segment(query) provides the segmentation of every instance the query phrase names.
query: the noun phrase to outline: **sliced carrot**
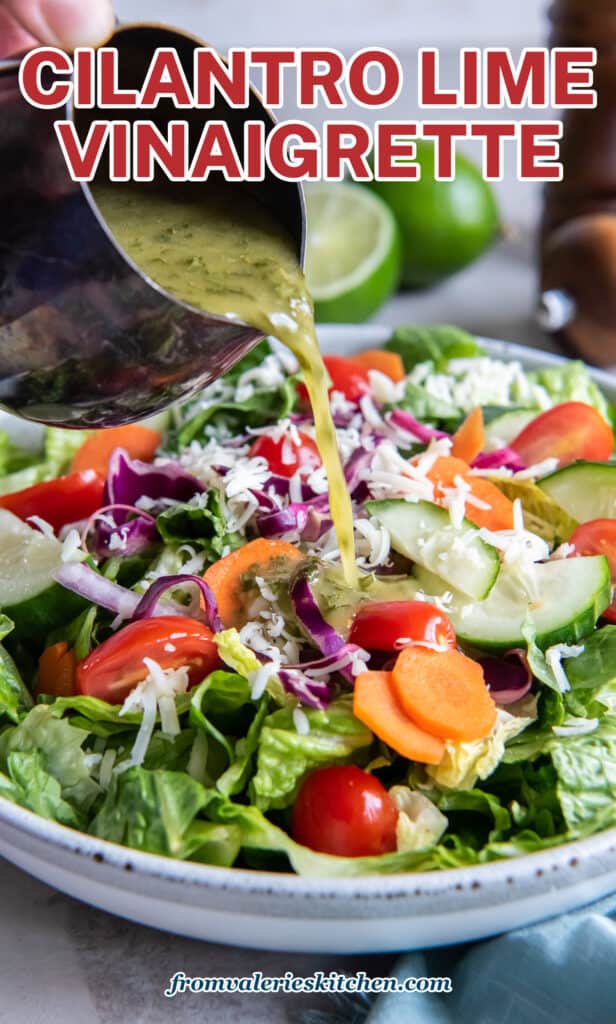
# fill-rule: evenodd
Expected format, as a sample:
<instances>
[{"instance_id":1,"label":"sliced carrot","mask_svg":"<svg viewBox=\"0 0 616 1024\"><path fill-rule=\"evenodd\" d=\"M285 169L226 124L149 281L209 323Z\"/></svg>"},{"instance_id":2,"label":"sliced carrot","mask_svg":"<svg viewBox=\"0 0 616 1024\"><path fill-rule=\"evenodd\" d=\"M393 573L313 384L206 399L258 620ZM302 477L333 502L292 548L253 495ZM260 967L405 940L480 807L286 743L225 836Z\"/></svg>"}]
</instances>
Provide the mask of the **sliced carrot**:
<instances>
[{"instance_id":1,"label":"sliced carrot","mask_svg":"<svg viewBox=\"0 0 616 1024\"><path fill-rule=\"evenodd\" d=\"M298 548L287 542L281 540L258 538L223 557L208 568L203 579L211 587L217 602L219 615L225 627L240 627L246 622L245 596L243 592L243 578L248 572L257 575L266 576L276 561L296 562L304 557ZM251 600L255 596L251 590Z\"/></svg>"},{"instance_id":2,"label":"sliced carrot","mask_svg":"<svg viewBox=\"0 0 616 1024\"><path fill-rule=\"evenodd\" d=\"M466 518L479 527L483 527L493 530L513 529L513 503L490 480L470 474L470 468L466 462L452 456L444 456L437 459L427 474L428 478L435 484L435 502L440 505L444 496L443 489L456 487L455 477L459 476L471 486L470 494L488 508L478 507L467 500L465 510Z\"/></svg>"},{"instance_id":3,"label":"sliced carrot","mask_svg":"<svg viewBox=\"0 0 616 1024\"><path fill-rule=\"evenodd\" d=\"M483 415L482 409L478 406L470 412L453 436L453 444L451 450L451 456L462 459L470 465L485 446L485 437Z\"/></svg>"},{"instance_id":4,"label":"sliced carrot","mask_svg":"<svg viewBox=\"0 0 616 1024\"><path fill-rule=\"evenodd\" d=\"M72 464L72 470L76 472L88 469L94 469L103 476L106 476L111 455L118 448L124 449L131 458L146 461L152 460L161 441L161 436L158 431L136 424L98 430L88 438L75 454Z\"/></svg>"},{"instance_id":5,"label":"sliced carrot","mask_svg":"<svg viewBox=\"0 0 616 1024\"><path fill-rule=\"evenodd\" d=\"M468 742L486 737L493 728L496 718L496 706L487 688L481 665L455 649L439 652L416 646L410 646L401 651L392 670L392 685L403 709L419 727L440 738Z\"/></svg>"},{"instance_id":6,"label":"sliced carrot","mask_svg":"<svg viewBox=\"0 0 616 1024\"><path fill-rule=\"evenodd\" d=\"M397 382L401 381L405 375L404 366L401 357L396 353L383 350L374 349L365 351L353 356L353 361L360 363L367 370L375 370L380 372L389 377L392 381Z\"/></svg>"},{"instance_id":7,"label":"sliced carrot","mask_svg":"<svg viewBox=\"0 0 616 1024\"><path fill-rule=\"evenodd\" d=\"M378 737L403 756L411 760L429 764L439 764L445 752L445 746L442 740L424 731L409 718L397 699L392 682L391 673L382 671L367 671L355 677L353 714L373 731Z\"/></svg>"},{"instance_id":8,"label":"sliced carrot","mask_svg":"<svg viewBox=\"0 0 616 1024\"><path fill-rule=\"evenodd\" d=\"M76 669L77 662L74 652L64 640L46 648L39 659L38 678L35 694L44 694L59 697L69 697L75 695Z\"/></svg>"}]
</instances>

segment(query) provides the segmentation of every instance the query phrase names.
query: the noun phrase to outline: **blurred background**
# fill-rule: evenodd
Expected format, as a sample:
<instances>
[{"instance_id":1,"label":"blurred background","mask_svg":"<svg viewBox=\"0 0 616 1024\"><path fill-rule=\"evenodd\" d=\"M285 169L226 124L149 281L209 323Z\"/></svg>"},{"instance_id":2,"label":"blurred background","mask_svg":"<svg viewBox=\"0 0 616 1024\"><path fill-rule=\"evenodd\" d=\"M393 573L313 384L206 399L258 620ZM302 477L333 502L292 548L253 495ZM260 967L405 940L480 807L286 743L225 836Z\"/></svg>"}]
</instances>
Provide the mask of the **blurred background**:
<instances>
[{"instance_id":1,"label":"blurred background","mask_svg":"<svg viewBox=\"0 0 616 1024\"><path fill-rule=\"evenodd\" d=\"M548 33L547 0L517 0L516 4L495 3L491 0L378 0L311 0L307 6L291 0L261 0L257 5L243 0L178 0L171 6L162 0L116 0L116 10L121 20L158 20L170 22L193 32L222 50L234 45L329 45L348 53L369 44L387 46L394 50L404 66L407 88L393 107L374 115L365 110L355 112L358 119L397 118L412 120L420 116L416 102L415 70L417 49L423 45L440 46L444 81L455 83L460 46L508 45L516 52L525 46L545 43ZM534 317L537 288L535 252L536 227L540 212L541 186L516 182L514 161L510 157L504 182L494 185L504 237L467 268L426 290L400 292L383 305L371 319L391 325L411 320L455 322L474 332L547 347L555 347L551 339L537 328ZM319 124L324 118L324 111L315 110L300 115ZM292 117L296 111L290 101L279 117ZM467 153L479 160L479 148L472 144ZM446 109L435 116L447 118ZM460 110L450 116L462 118Z\"/></svg>"}]
</instances>

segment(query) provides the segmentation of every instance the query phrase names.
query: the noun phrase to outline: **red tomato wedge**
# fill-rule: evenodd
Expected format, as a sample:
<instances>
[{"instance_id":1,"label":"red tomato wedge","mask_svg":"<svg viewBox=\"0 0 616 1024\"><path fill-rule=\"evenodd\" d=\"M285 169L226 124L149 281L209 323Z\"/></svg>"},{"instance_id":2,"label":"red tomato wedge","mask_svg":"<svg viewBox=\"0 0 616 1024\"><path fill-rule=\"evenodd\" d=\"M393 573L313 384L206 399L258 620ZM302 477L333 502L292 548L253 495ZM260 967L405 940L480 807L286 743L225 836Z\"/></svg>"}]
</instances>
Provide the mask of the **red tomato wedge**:
<instances>
[{"instance_id":1,"label":"red tomato wedge","mask_svg":"<svg viewBox=\"0 0 616 1024\"><path fill-rule=\"evenodd\" d=\"M266 434L262 434L254 441L248 453L252 457L260 456L266 459L273 474L289 478L299 470L302 475L308 475L322 464L317 446L313 439L304 433L298 431L296 441L287 435L277 440Z\"/></svg>"},{"instance_id":2,"label":"red tomato wedge","mask_svg":"<svg viewBox=\"0 0 616 1024\"><path fill-rule=\"evenodd\" d=\"M556 406L540 414L512 441L510 447L519 454L528 467L550 458L558 458L560 467L577 460L604 461L608 459L614 447L614 437L611 429L599 412L589 405L581 402L568 402Z\"/></svg>"},{"instance_id":3,"label":"red tomato wedge","mask_svg":"<svg viewBox=\"0 0 616 1024\"><path fill-rule=\"evenodd\" d=\"M337 391L342 393L348 401L358 403L360 398L371 391L368 370L354 359L340 356L325 356L323 360L332 382L328 392ZM299 396L303 403L308 403L308 394L304 384L298 384L298 391Z\"/></svg>"},{"instance_id":4,"label":"red tomato wedge","mask_svg":"<svg viewBox=\"0 0 616 1024\"><path fill-rule=\"evenodd\" d=\"M456 647L456 637L454 629L448 617L441 611L429 603L420 601L402 601L398 602L376 602L366 604L360 607L353 621L348 641L374 651L393 651L411 642L436 645L445 649Z\"/></svg>"},{"instance_id":5,"label":"red tomato wedge","mask_svg":"<svg viewBox=\"0 0 616 1024\"><path fill-rule=\"evenodd\" d=\"M616 519L605 518L590 521L581 525L575 530L570 538L569 542L575 549L575 555L583 556L604 555L608 561L611 575L612 583L616 583ZM616 623L616 600L602 614L608 621Z\"/></svg>"},{"instance_id":6,"label":"red tomato wedge","mask_svg":"<svg viewBox=\"0 0 616 1024\"><path fill-rule=\"evenodd\" d=\"M191 687L200 683L207 674L219 665L218 653L211 630L195 620L184 616L161 616L136 621L122 628L101 644L79 663L76 671L77 689L80 694L99 698L113 704L122 703L134 687L147 676L148 670L143 660L145 656L155 661L164 669L187 667L189 671L189 683Z\"/></svg>"},{"instance_id":7,"label":"red tomato wedge","mask_svg":"<svg viewBox=\"0 0 616 1024\"><path fill-rule=\"evenodd\" d=\"M377 778L353 765L334 765L316 770L305 779L300 788L293 811L292 832L296 841L318 852L350 857L378 855L396 850L396 830L398 811L393 801Z\"/></svg>"},{"instance_id":8,"label":"red tomato wedge","mask_svg":"<svg viewBox=\"0 0 616 1024\"><path fill-rule=\"evenodd\" d=\"M36 515L48 522L56 532L66 524L89 518L102 504L104 481L102 477L93 470L84 470L34 485L19 491L0 497L0 508L6 509L25 521L31 516Z\"/></svg>"}]
</instances>

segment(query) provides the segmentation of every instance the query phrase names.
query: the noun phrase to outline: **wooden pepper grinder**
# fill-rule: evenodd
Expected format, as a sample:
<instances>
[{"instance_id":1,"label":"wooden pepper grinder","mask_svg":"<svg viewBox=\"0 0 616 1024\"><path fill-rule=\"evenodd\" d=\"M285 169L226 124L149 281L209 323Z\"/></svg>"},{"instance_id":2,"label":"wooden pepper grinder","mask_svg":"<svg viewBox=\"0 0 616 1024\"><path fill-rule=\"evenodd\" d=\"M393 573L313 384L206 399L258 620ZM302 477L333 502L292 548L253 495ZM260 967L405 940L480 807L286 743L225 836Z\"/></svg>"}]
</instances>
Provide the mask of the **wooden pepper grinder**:
<instances>
[{"instance_id":1,"label":"wooden pepper grinder","mask_svg":"<svg viewBox=\"0 0 616 1024\"><path fill-rule=\"evenodd\" d=\"M550 46L595 46L598 52L594 78L598 101L596 109L580 108L564 111L564 132L561 147L564 176L562 181L546 185L540 247L541 296L539 320L546 329L557 333L561 342L588 361L600 365L616 364L616 0L555 0L549 13L552 26Z\"/></svg>"}]
</instances>

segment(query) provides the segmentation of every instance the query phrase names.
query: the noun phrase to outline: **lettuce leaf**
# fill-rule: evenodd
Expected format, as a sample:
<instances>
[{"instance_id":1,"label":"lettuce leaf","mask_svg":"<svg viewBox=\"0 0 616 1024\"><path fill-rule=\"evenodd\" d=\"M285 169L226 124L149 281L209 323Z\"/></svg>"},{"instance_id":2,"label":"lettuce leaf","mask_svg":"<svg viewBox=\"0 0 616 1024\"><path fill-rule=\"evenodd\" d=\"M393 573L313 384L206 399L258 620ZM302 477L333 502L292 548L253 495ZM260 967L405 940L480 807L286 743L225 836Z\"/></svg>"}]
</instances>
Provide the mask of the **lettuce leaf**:
<instances>
[{"instance_id":1,"label":"lettuce leaf","mask_svg":"<svg viewBox=\"0 0 616 1024\"><path fill-rule=\"evenodd\" d=\"M45 768L46 759L40 750L27 751L15 751L9 754L6 760L6 775L0 772L0 795L46 818L71 827L84 829L88 819L63 797L61 784Z\"/></svg>"},{"instance_id":2,"label":"lettuce leaf","mask_svg":"<svg viewBox=\"0 0 616 1024\"><path fill-rule=\"evenodd\" d=\"M24 683L13 659L0 643L0 718L5 717L17 725L23 713L31 708L33 703L31 695ZM13 623L6 615L0 614L0 642L13 630Z\"/></svg>"},{"instance_id":3,"label":"lettuce leaf","mask_svg":"<svg viewBox=\"0 0 616 1024\"><path fill-rule=\"evenodd\" d=\"M583 402L592 406L612 425L609 404L583 362L579 361L569 361L560 365L552 366L528 373L528 377L531 382L538 384L545 389L555 405L563 402L574 401Z\"/></svg>"},{"instance_id":4,"label":"lettuce leaf","mask_svg":"<svg viewBox=\"0 0 616 1024\"><path fill-rule=\"evenodd\" d=\"M473 336L461 328L450 325L405 325L395 329L390 339L385 343L384 348L389 351L395 352L401 356L407 374L419 363L431 361L437 373L446 371L450 360L456 358L471 358L484 355L485 351Z\"/></svg>"},{"instance_id":5,"label":"lettuce leaf","mask_svg":"<svg viewBox=\"0 0 616 1024\"><path fill-rule=\"evenodd\" d=\"M185 844L187 830L206 803L206 789L186 773L133 767L122 773L113 776L111 785L90 827L90 832L97 836L141 850L181 858L188 855ZM194 844L190 842L190 853L194 854Z\"/></svg>"},{"instance_id":6,"label":"lettuce leaf","mask_svg":"<svg viewBox=\"0 0 616 1024\"><path fill-rule=\"evenodd\" d=\"M402 399L386 406L385 410L397 408L410 412L420 422L429 424L457 422L463 414L462 410L446 401L432 395L422 386L409 380L406 382L404 395Z\"/></svg>"},{"instance_id":7,"label":"lettuce leaf","mask_svg":"<svg viewBox=\"0 0 616 1024\"><path fill-rule=\"evenodd\" d=\"M262 665L255 653L242 642L239 632L234 628L229 628L216 634L214 638L221 660L235 672L247 679L260 670ZM295 705L295 698L286 693L282 684L276 674L272 674L267 683L267 691L277 704L284 706Z\"/></svg>"},{"instance_id":8,"label":"lettuce leaf","mask_svg":"<svg viewBox=\"0 0 616 1024\"><path fill-rule=\"evenodd\" d=\"M10 757L16 753L37 753L41 755L40 760L29 759L28 763L33 775L41 784L42 774L51 776L60 786L62 799L81 812L87 812L101 791L98 785L92 778L82 746L86 738L86 732L71 726L67 721L57 719L48 705L36 705L22 720L19 725L10 727L0 735L0 768L11 770L16 761ZM36 782L28 792L28 800L33 801L37 800Z\"/></svg>"},{"instance_id":9,"label":"lettuce leaf","mask_svg":"<svg viewBox=\"0 0 616 1024\"><path fill-rule=\"evenodd\" d=\"M616 715L606 713L595 730L585 735L562 737L555 737L549 744L550 755L558 777L557 792L563 815L569 828L573 829L595 819L600 812L613 810L616 803Z\"/></svg>"},{"instance_id":10,"label":"lettuce leaf","mask_svg":"<svg viewBox=\"0 0 616 1024\"><path fill-rule=\"evenodd\" d=\"M225 550L234 550L246 542L240 533L228 531L226 517L222 509L220 497L216 491L211 490L205 496L199 495L190 502L172 506L158 516L156 522L157 528L165 543L171 545L180 545L186 543L204 552L209 563L219 559Z\"/></svg>"},{"instance_id":11,"label":"lettuce leaf","mask_svg":"<svg viewBox=\"0 0 616 1024\"><path fill-rule=\"evenodd\" d=\"M226 824L235 824L240 828L241 850L260 853L260 862L267 864L264 853L285 855L293 869L302 876L331 878L443 869L478 864L526 854L559 845L568 840L581 838L599 829L608 827L616 822L616 806L602 812L592 821L587 820L568 832L542 836L531 828L524 828L503 838L487 842L479 851L459 836L451 833L445 836L441 842L426 849L392 853L373 857L344 858L317 853L297 843L283 830L268 820L257 807L237 804L210 790L204 814L211 820ZM497 801L481 798L474 799L473 810L504 827L505 823L503 809L498 810ZM498 834L500 830L495 828L493 833Z\"/></svg>"},{"instance_id":12,"label":"lettuce leaf","mask_svg":"<svg viewBox=\"0 0 616 1024\"><path fill-rule=\"evenodd\" d=\"M501 708L498 712L496 724L490 735L480 740L469 742L459 742L447 741L443 758L439 765L426 767L426 773L433 782L440 787L453 790L470 790L478 780L484 780L490 776L505 755L506 744L514 737L523 732L533 721L536 713L532 697L521 710L520 715L513 715Z\"/></svg>"},{"instance_id":13,"label":"lettuce leaf","mask_svg":"<svg viewBox=\"0 0 616 1024\"><path fill-rule=\"evenodd\" d=\"M319 766L350 761L355 753L370 746L374 735L353 715L351 701L342 697L324 710L304 709L310 731L305 735L298 733L294 726L292 708L279 709L265 719L259 739L257 757L257 771L251 782L250 790L253 801L259 809L285 808L293 802L300 783L307 772Z\"/></svg>"},{"instance_id":14,"label":"lettuce leaf","mask_svg":"<svg viewBox=\"0 0 616 1024\"><path fill-rule=\"evenodd\" d=\"M256 390L250 397L239 401L234 397L221 400L204 408L199 400L189 403L180 411L184 421L176 436L171 432L167 437L166 448L180 450L194 440L202 440L213 432L223 432L227 437L242 433L248 427L261 427L287 417L294 411L298 400L296 376L286 376L277 387ZM272 350L266 339L258 345L224 376L225 383L234 385L243 373L259 366Z\"/></svg>"}]
</instances>

